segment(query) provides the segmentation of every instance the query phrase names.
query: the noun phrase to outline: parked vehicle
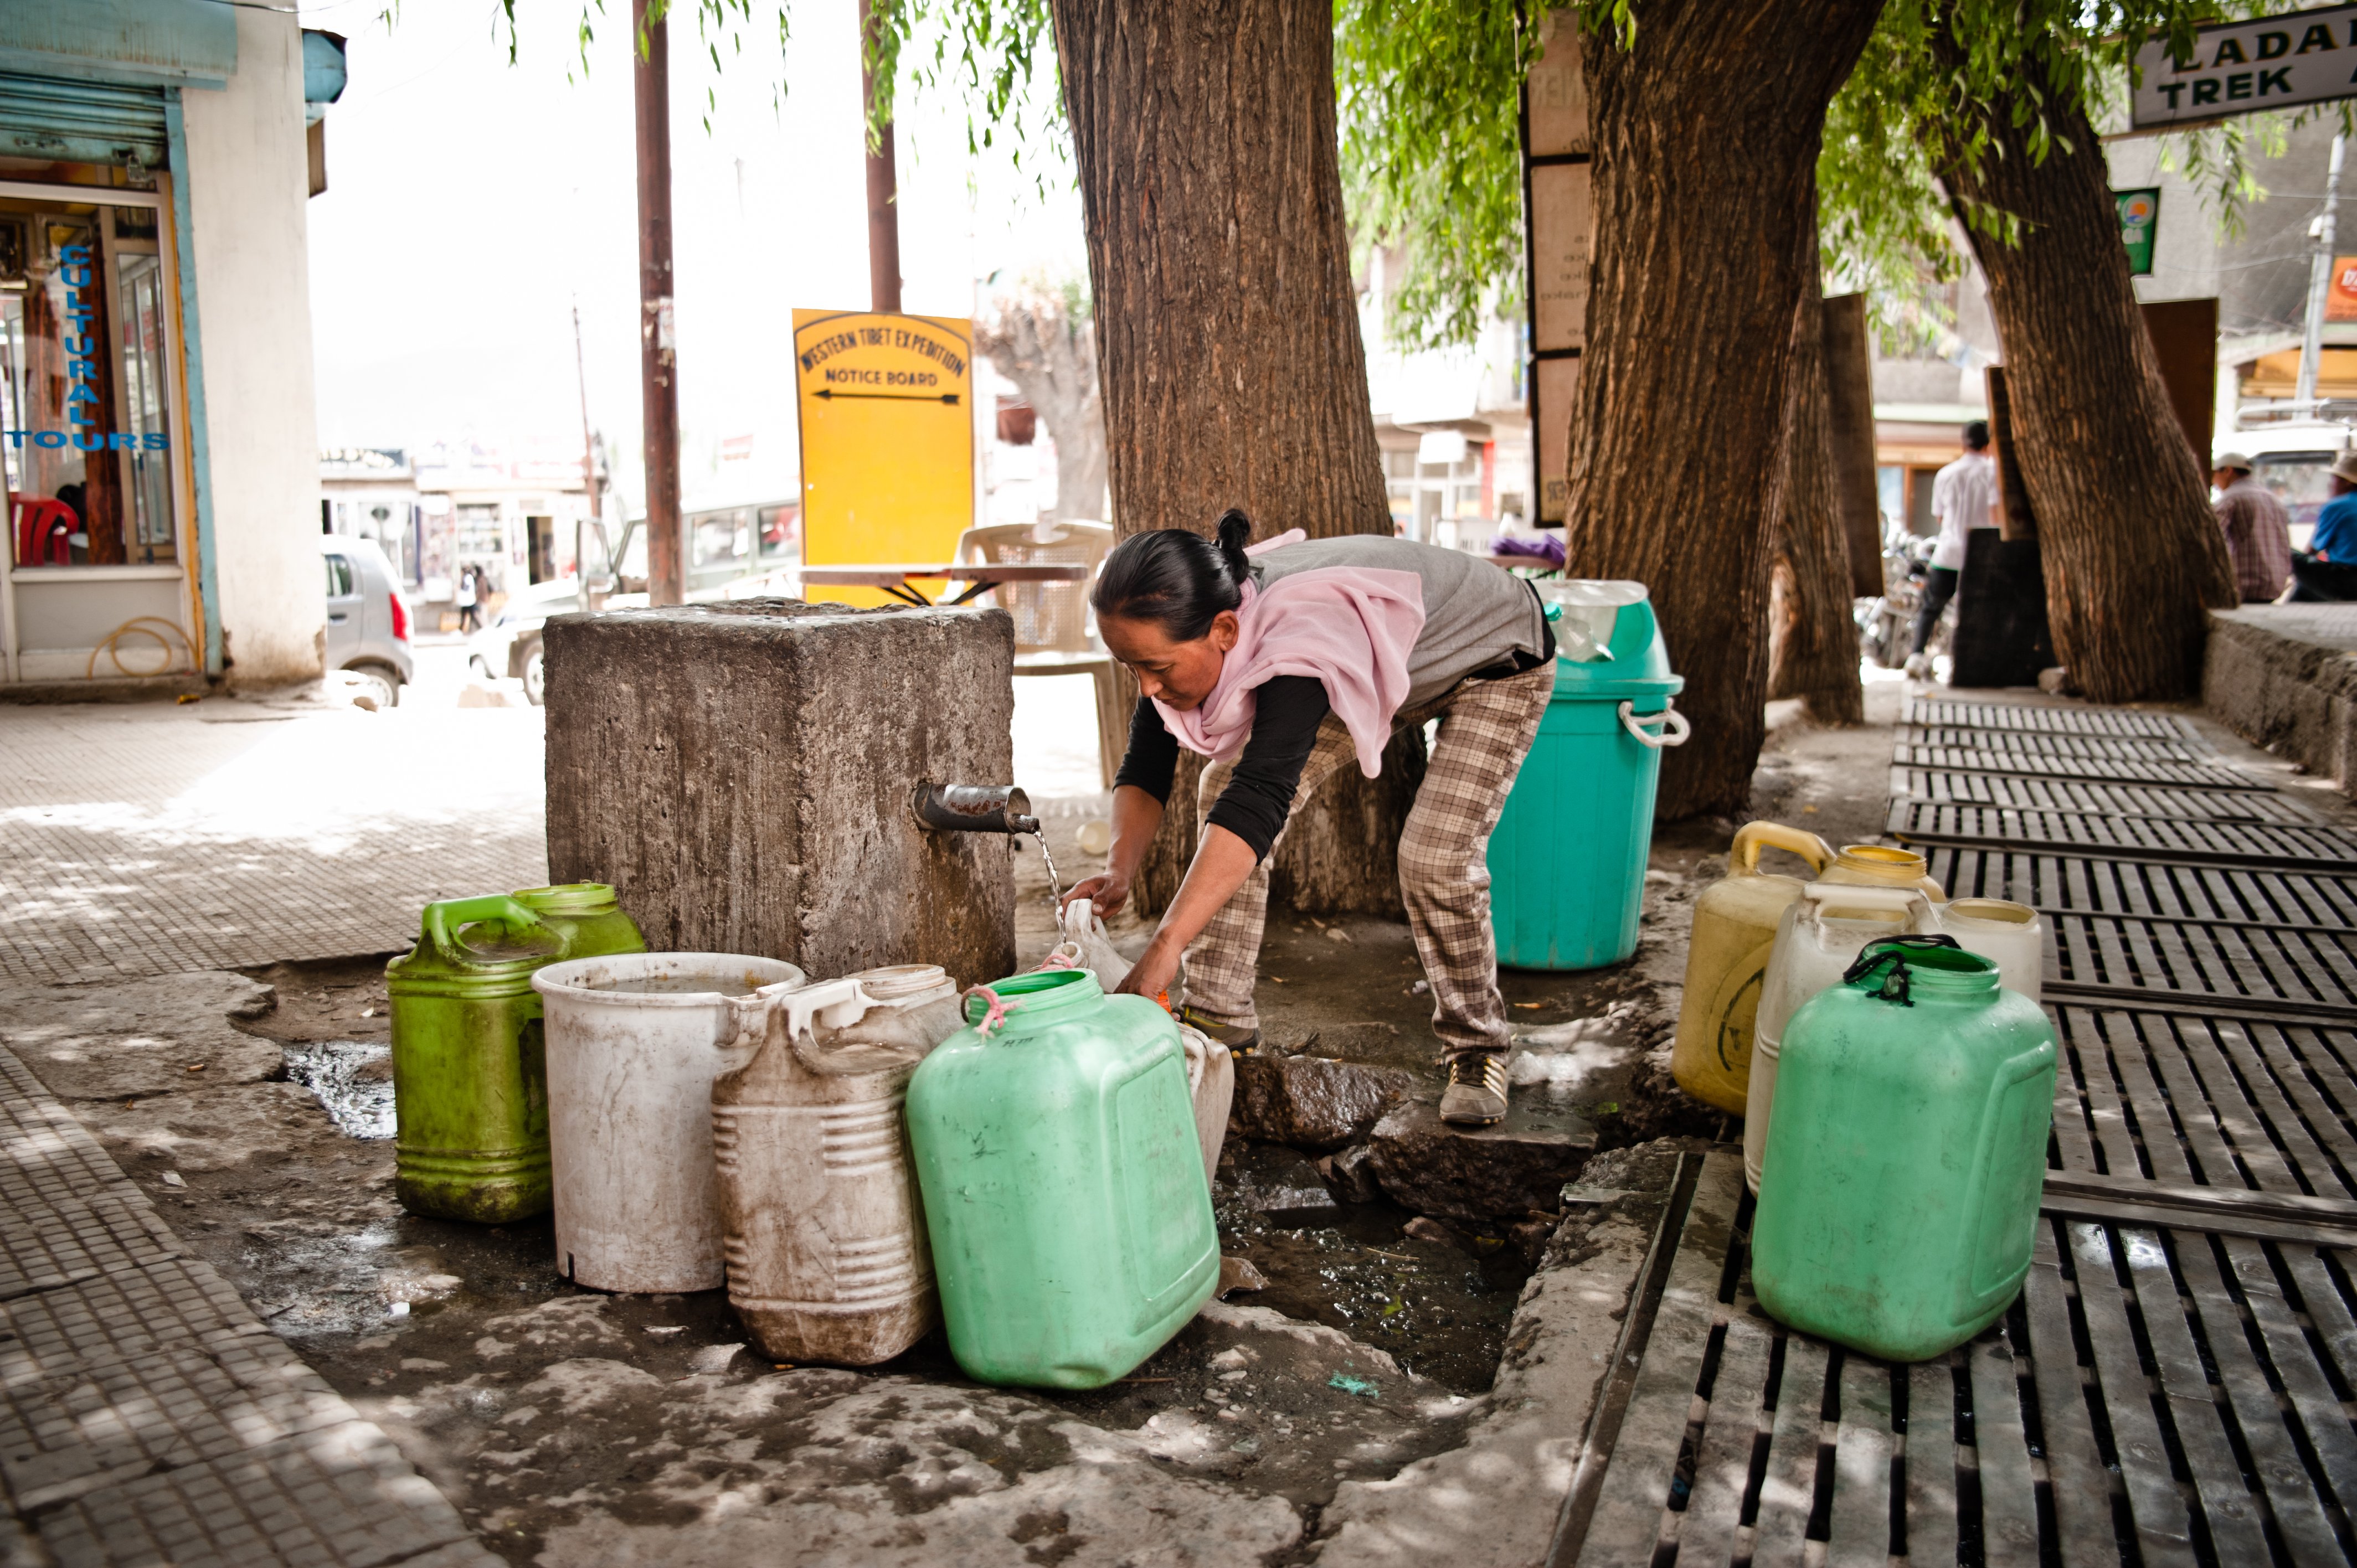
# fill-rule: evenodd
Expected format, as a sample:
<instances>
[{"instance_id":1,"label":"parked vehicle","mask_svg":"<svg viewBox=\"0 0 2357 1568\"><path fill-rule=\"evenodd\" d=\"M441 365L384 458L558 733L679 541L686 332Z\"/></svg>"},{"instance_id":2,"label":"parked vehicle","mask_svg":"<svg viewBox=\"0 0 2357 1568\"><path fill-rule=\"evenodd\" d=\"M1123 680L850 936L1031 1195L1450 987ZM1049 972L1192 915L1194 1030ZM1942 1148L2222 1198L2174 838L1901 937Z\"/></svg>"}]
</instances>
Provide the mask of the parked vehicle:
<instances>
[{"instance_id":1,"label":"parked vehicle","mask_svg":"<svg viewBox=\"0 0 2357 1568\"><path fill-rule=\"evenodd\" d=\"M1883 559L1884 592L1879 597L1857 601L1856 612L1865 655L1881 668L1896 669L1904 665L1911 650L1912 626L1920 605L1925 566L1936 540L1910 534L1901 524L1885 526ZM1927 653L1943 646L1947 619L1944 616Z\"/></svg>"},{"instance_id":2,"label":"parked vehicle","mask_svg":"<svg viewBox=\"0 0 2357 1568\"><path fill-rule=\"evenodd\" d=\"M798 505L790 502L688 512L683 518L687 601L697 602L793 592L790 570L799 560ZM580 584L572 577L522 586L511 596L490 624L469 636L470 665L482 678L517 678L533 706L544 702L542 628L548 617L581 609ZM591 605L594 609L645 607L646 541L640 521L627 523L611 551L612 568L598 564L606 559L602 540L592 535L582 540L583 555L591 564Z\"/></svg>"},{"instance_id":3,"label":"parked vehicle","mask_svg":"<svg viewBox=\"0 0 2357 1568\"><path fill-rule=\"evenodd\" d=\"M2337 457L2352 445L2352 424L2341 419L2288 419L2275 421L2252 419L2246 408L2244 427L2218 435L2213 444L2218 451L2238 451L2253 458L2255 478L2281 499L2291 515L2290 540L2293 550L2305 550L2322 504L2330 499L2329 469Z\"/></svg>"},{"instance_id":4,"label":"parked vehicle","mask_svg":"<svg viewBox=\"0 0 2357 1568\"><path fill-rule=\"evenodd\" d=\"M325 660L328 669L352 672L371 682L379 712L391 709L397 701L400 687L414 679L414 660L411 644L411 615L390 562L375 542L339 534L320 536L326 581L327 614Z\"/></svg>"},{"instance_id":5,"label":"parked vehicle","mask_svg":"<svg viewBox=\"0 0 2357 1568\"><path fill-rule=\"evenodd\" d=\"M579 583L574 578L564 578L525 586L511 594L490 623L468 636L469 666L483 678L509 677L522 681L529 703L541 706L545 693L542 630L548 617L573 612L580 607ZM602 598L599 607L628 607L646 605L644 593Z\"/></svg>"}]
</instances>

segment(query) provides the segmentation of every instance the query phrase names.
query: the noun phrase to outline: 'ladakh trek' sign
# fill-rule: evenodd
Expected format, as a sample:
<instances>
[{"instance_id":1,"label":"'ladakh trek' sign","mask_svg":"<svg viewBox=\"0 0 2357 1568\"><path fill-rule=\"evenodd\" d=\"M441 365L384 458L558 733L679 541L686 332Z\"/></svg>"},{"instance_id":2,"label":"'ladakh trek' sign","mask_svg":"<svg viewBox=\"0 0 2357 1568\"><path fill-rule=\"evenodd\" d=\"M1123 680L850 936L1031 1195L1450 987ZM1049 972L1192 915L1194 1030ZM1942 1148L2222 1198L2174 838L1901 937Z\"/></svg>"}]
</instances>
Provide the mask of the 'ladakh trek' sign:
<instances>
[{"instance_id":1,"label":"'ladakh trek' sign","mask_svg":"<svg viewBox=\"0 0 2357 1568\"><path fill-rule=\"evenodd\" d=\"M2132 123L2137 130L2201 123L2237 114L2357 96L2357 4L2206 27L2197 29L2191 55L2173 59L2165 41L2147 43L2136 56L2140 77L2132 98Z\"/></svg>"}]
</instances>

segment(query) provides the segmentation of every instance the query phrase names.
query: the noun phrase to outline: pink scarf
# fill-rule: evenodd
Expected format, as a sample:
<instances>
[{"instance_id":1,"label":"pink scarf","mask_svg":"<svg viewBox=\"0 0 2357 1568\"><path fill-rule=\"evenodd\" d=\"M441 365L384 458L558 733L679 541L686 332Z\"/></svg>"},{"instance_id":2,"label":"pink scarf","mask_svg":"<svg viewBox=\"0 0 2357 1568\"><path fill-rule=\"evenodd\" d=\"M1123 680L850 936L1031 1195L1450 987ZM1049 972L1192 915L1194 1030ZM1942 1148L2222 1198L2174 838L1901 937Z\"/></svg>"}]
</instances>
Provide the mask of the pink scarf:
<instances>
[{"instance_id":1,"label":"pink scarf","mask_svg":"<svg viewBox=\"0 0 2357 1568\"><path fill-rule=\"evenodd\" d=\"M1240 755L1254 724L1257 687L1276 675L1299 675L1318 678L1352 739L1363 775L1377 778L1394 717L1410 690L1407 660L1425 622L1421 579L1412 572L1333 567L1288 574L1263 590L1248 580L1242 586L1239 642L1225 657L1222 675L1209 697L1195 710L1180 712L1155 700L1167 729L1188 749L1215 759ZM1246 549L1253 555L1304 541L1304 532L1296 530Z\"/></svg>"}]
</instances>

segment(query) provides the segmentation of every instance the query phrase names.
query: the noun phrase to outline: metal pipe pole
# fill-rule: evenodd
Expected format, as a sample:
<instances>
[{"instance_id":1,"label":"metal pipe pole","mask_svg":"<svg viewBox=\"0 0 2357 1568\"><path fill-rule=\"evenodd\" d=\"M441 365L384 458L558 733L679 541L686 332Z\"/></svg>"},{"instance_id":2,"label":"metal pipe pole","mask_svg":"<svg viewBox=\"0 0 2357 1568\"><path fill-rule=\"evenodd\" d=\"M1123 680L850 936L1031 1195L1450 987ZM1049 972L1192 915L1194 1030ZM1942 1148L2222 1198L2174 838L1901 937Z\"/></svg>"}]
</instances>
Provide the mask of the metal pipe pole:
<instances>
[{"instance_id":1,"label":"metal pipe pole","mask_svg":"<svg viewBox=\"0 0 2357 1568\"><path fill-rule=\"evenodd\" d=\"M675 365L668 89L667 27L662 19L648 19L649 0L638 0L633 9L638 29L634 66L640 256L648 589L651 605L683 603L678 412Z\"/></svg>"},{"instance_id":2,"label":"metal pipe pole","mask_svg":"<svg viewBox=\"0 0 2357 1568\"><path fill-rule=\"evenodd\" d=\"M2295 409L2313 414L2316 405L2324 319L2336 247L2338 191L2343 162L2345 137L2338 134L2332 140L2323 208L2310 232L2315 242L2295 397Z\"/></svg>"},{"instance_id":3,"label":"metal pipe pole","mask_svg":"<svg viewBox=\"0 0 2357 1568\"><path fill-rule=\"evenodd\" d=\"M598 524L601 511L599 490L597 480L593 442L586 396L586 372L577 299L571 309L576 354L576 382L584 447L583 476L587 524L595 528L603 550L605 532ZM585 528L582 520L576 521L576 566L578 608L585 613L589 609L589 575L585 556Z\"/></svg>"},{"instance_id":4,"label":"metal pipe pole","mask_svg":"<svg viewBox=\"0 0 2357 1568\"><path fill-rule=\"evenodd\" d=\"M866 156L866 171L872 311L898 313L901 310L901 275L897 214L896 137L893 124L888 120L877 129L875 142ZM877 24L869 0L861 0L862 81L861 116L864 130L876 91L871 56L875 45Z\"/></svg>"}]
</instances>

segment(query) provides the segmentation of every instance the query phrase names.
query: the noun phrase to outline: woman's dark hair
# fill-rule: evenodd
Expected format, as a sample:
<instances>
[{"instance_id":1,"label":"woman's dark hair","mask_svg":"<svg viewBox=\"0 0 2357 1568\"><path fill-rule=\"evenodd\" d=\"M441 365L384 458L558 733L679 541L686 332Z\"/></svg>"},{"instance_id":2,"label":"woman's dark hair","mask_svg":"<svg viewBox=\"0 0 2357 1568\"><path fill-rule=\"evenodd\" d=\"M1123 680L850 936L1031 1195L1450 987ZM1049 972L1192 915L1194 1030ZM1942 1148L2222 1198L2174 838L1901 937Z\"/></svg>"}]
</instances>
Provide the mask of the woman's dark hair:
<instances>
[{"instance_id":1,"label":"woman's dark hair","mask_svg":"<svg viewBox=\"0 0 2357 1568\"><path fill-rule=\"evenodd\" d=\"M1230 509L1218 520L1215 542L1185 529L1144 532L1120 542L1106 557L1090 600L1098 616L1155 622L1173 641L1191 641L1206 635L1218 613L1238 609L1249 565L1243 548L1253 533L1251 521L1241 510Z\"/></svg>"}]
</instances>

